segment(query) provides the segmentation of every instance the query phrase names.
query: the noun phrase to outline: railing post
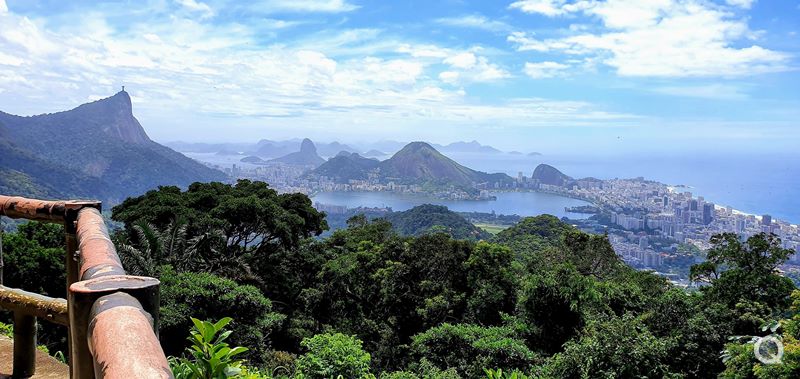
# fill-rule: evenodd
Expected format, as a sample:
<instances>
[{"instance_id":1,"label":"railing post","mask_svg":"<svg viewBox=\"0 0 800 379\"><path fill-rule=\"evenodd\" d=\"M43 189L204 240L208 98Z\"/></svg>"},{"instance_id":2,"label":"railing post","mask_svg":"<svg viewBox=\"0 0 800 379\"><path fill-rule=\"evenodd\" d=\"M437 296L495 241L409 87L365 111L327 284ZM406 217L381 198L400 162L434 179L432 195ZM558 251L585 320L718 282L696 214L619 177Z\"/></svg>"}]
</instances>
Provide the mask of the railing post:
<instances>
[{"instance_id":1,"label":"railing post","mask_svg":"<svg viewBox=\"0 0 800 379\"><path fill-rule=\"evenodd\" d=\"M89 344L90 328L93 318L91 311L102 296L118 293L124 293L138 301L141 305L141 309L149 313L150 322L149 327L157 331L158 323L159 288L160 282L154 278L120 275L106 276L77 282L68 289L69 318L70 318L72 344L75 354L71 368L72 378L93 378L98 375L94 370L94 360Z\"/></svg>"},{"instance_id":2,"label":"railing post","mask_svg":"<svg viewBox=\"0 0 800 379\"><path fill-rule=\"evenodd\" d=\"M35 371L37 330L36 332L36 317L28 315L18 312L14 312L13 369L12 378L27 378L33 375Z\"/></svg>"},{"instance_id":3,"label":"railing post","mask_svg":"<svg viewBox=\"0 0 800 379\"><path fill-rule=\"evenodd\" d=\"M67 291L71 285L77 281L79 272L77 256L78 244L76 232L76 217L67 217L64 222L65 232L65 258L66 280ZM73 331L71 326L67 326L68 352L68 361L70 368L71 377L76 378L74 370L79 364L76 359L76 347L74 346ZM68 303L68 313L72 314L72 305Z\"/></svg>"}]
</instances>

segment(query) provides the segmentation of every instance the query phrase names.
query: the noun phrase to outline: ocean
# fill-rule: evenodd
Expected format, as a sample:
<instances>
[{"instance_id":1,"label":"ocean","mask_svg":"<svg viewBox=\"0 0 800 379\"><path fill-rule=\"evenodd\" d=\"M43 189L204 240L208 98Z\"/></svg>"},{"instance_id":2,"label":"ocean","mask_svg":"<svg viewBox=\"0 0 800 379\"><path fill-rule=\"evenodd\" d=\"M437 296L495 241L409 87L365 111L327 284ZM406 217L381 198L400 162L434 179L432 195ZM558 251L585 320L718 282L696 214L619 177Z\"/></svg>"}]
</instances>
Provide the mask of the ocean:
<instances>
[{"instance_id":1,"label":"ocean","mask_svg":"<svg viewBox=\"0 0 800 379\"><path fill-rule=\"evenodd\" d=\"M579 178L591 176L602 179L642 177L668 184L689 186L685 190L716 204L726 206L751 214L768 214L778 219L800 225L800 152L796 155L768 153L757 155L730 153L720 153L663 155L651 154L587 155L583 156L563 155L524 156L507 154L488 155L462 154L450 154L451 158L471 168L491 172L504 172L515 177L520 170L527 176L531 175L535 167L540 163L550 164L569 176Z\"/></svg>"}]
</instances>

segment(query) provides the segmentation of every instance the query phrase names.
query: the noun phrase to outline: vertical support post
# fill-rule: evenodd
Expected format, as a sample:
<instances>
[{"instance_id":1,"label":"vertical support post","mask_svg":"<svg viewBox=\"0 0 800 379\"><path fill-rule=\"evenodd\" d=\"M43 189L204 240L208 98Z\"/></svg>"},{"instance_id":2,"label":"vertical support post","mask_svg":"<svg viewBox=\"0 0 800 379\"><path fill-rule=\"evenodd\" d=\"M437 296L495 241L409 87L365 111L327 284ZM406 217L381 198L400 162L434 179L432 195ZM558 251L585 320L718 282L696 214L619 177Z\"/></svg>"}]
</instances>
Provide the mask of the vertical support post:
<instances>
[{"instance_id":1,"label":"vertical support post","mask_svg":"<svg viewBox=\"0 0 800 379\"><path fill-rule=\"evenodd\" d=\"M93 359L87 342L88 338L89 312L94 302L94 298L76 293L68 288L68 302L69 324L70 370L70 378L86 379L95 377Z\"/></svg>"},{"instance_id":2,"label":"vertical support post","mask_svg":"<svg viewBox=\"0 0 800 379\"><path fill-rule=\"evenodd\" d=\"M66 245L65 256L66 282L67 293L69 291L69 287L74 283L78 281L79 269L79 263L77 259L78 242L76 232L76 217L66 217L64 224ZM76 342L82 341L82 339L75 339L72 321L72 316L74 309L71 297L67 295L68 303L68 312L70 316L70 324L67 328L68 342L68 361L72 378L80 378L80 376L75 375L77 367L76 366L82 364L76 359L80 354L76 354Z\"/></svg>"},{"instance_id":3,"label":"vertical support post","mask_svg":"<svg viewBox=\"0 0 800 379\"><path fill-rule=\"evenodd\" d=\"M4 270L3 249L3 237L4 233L3 216L0 216L0 285L4 285Z\"/></svg>"},{"instance_id":4,"label":"vertical support post","mask_svg":"<svg viewBox=\"0 0 800 379\"><path fill-rule=\"evenodd\" d=\"M35 371L36 351L36 317L28 315L19 312L14 312L14 320L13 363L13 378L27 378L33 375Z\"/></svg>"}]
</instances>

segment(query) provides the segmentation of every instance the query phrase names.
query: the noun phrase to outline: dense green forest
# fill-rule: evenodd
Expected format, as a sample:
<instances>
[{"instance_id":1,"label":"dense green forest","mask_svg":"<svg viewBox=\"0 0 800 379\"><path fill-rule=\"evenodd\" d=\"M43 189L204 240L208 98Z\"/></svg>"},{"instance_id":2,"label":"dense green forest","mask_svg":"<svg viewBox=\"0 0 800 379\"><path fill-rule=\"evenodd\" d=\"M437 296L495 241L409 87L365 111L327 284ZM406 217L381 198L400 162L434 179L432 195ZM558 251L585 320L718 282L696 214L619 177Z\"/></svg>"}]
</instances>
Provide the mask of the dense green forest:
<instances>
[{"instance_id":1,"label":"dense green forest","mask_svg":"<svg viewBox=\"0 0 800 379\"><path fill-rule=\"evenodd\" d=\"M595 378L775 378L800 377L800 291L776 269L790 254L774 235L759 234L743 241L731 233L715 236L705 262L692 267L692 279L704 285L694 292L675 287L659 276L629 268L617 257L605 236L586 234L550 215L527 218L494 236L482 235L480 241L453 238L445 227L415 236L401 236L386 219L350 218L347 228L316 239L327 227L325 215L316 211L304 194L279 194L262 182L239 181L236 185L197 182L184 191L176 187L162 187L114 207L111 217L125 226L112 236L129 273L161 279L161 341L178 377L197 377L191 369L208 362L198 353L187 353L189 332L212 337L192 344L240 346L222 360L229 375L241 377L344 378ZM59 297L64 295L62 230L56 225L29 223L4 236L7 285ZM774 332L785 346L782 364L762 364L755 357L752 336L765 336ZM64 331L44 329L40 340L53 351L63 347Z\"/></svg>"}]
</instances>

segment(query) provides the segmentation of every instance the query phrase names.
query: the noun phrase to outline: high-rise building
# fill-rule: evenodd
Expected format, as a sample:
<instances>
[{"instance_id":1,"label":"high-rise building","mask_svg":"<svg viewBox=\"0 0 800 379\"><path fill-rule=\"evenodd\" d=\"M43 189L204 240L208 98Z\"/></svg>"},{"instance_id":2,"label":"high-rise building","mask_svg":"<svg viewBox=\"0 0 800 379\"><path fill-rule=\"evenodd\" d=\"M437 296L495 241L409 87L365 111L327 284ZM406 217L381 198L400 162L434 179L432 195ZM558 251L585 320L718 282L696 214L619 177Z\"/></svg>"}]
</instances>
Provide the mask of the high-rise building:
<instances>
[{"instance_id":1,"label":"high-rise building","mask_svg":"<svg viewBox=\"0 0 800 379\"><path fill-rule=\"evenodd\" d=\"M689 210L692 211L697 211L698 209L698 201L694 199L691 199L689 203Z\"/></svg>"},{"instance_id":2,"label":"high-rise building","mask_svg":"<svg viewBox=\"0 0 800 379\"><path fill-rule=\"evenodd\" d=\"M707 203L703 205L703 224L706 225L710 224L714 217L714 204L712 203Z\"/></svg>"},{"instance_id":3,"label":"high-rise building","mask_svg":"<svg viewBox=\"0 0 800 379\"><path fill-rule=\"evenodd\" d=\"M770 215L763 215L762 218L762 225L766 225L767 226L771 225L771 223L772 219Z\"/></svg>"},{"instance_id":4,"label":"high-rise building","mask_svg":"<svg viewBox=\"0 0 800 379\"><path fill-rule=\"evenodd\" d=\"M647 249L648 245L648 240L647 236L641 236L639 240L639 245L640 249Z\"/></svg>"}]
</instances>

